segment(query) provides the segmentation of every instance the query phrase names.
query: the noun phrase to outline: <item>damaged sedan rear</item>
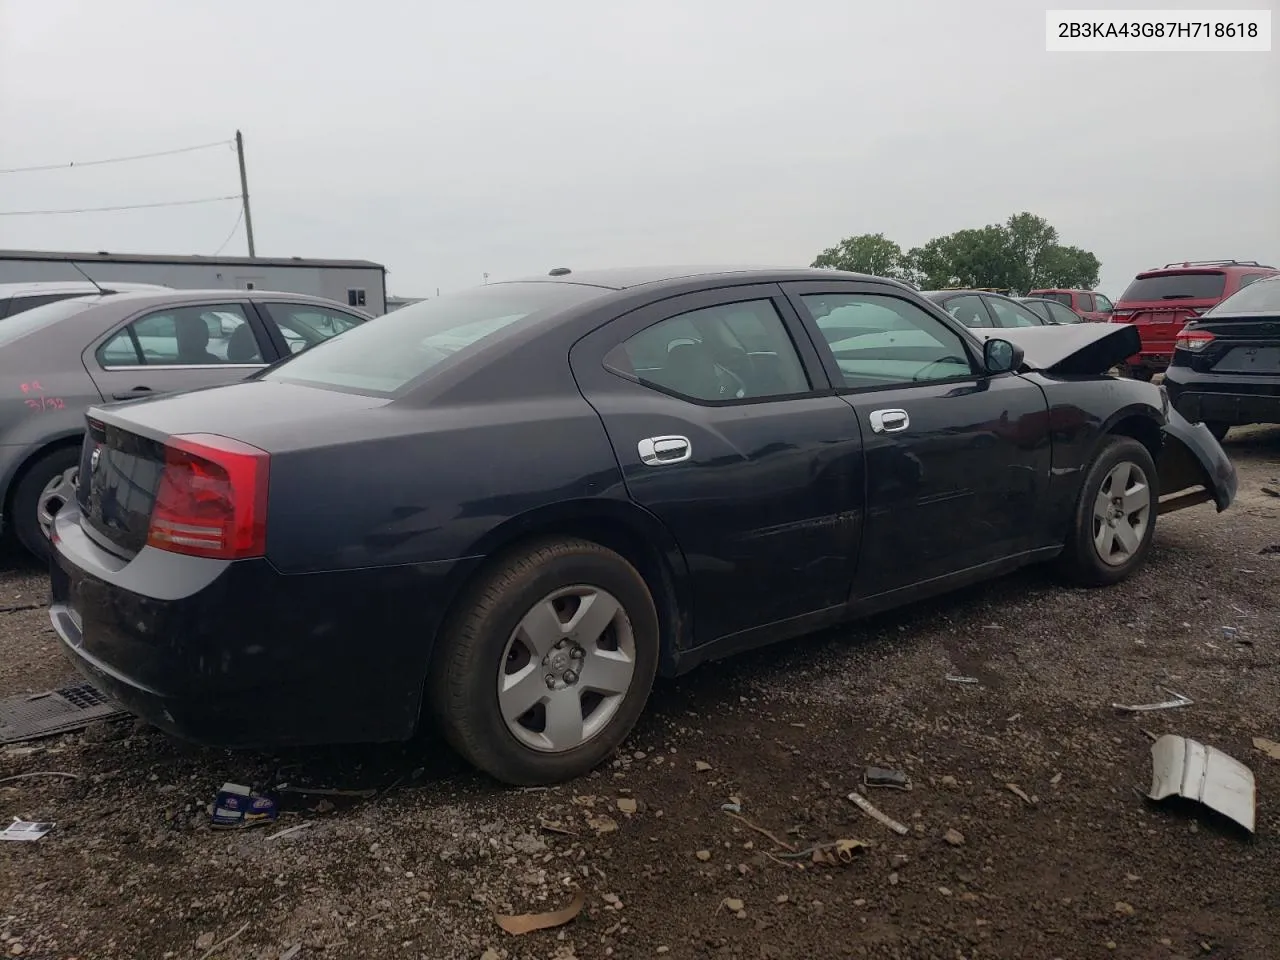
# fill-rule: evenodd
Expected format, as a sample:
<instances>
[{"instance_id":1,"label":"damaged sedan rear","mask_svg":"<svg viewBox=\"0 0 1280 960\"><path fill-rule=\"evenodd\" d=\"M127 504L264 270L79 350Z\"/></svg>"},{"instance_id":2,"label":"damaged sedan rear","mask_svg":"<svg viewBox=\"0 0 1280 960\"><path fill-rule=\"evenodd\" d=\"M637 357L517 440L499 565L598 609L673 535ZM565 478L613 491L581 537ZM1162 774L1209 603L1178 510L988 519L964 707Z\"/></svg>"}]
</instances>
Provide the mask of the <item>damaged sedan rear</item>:
<instances>
[{"instance_id":1,"label":"damaged sedan rear","mask_svg":"<svg viewBox=\"0 0 1280 960\"><path fill-rule=\"evenodd\" d=\"M568 272L482 287L410 306L231 386L90 409L77 499L55 517L51 621L76 667L130 710L182 738L234 747L406 739L430 724L472 764L509 784L546 784L585 774L617 748L639 717L655 678L1045 561L1072 581L1101 587L1126 579L1145 561L1160 513L1210 502L1223 511L1235 496L1236 472L1212 434L1178 416L1159 387L1105 373L1137 348L1133 329L1108 324L974 332L902 283L831 271L711 269Z\"/></svg>"}]
</instances>

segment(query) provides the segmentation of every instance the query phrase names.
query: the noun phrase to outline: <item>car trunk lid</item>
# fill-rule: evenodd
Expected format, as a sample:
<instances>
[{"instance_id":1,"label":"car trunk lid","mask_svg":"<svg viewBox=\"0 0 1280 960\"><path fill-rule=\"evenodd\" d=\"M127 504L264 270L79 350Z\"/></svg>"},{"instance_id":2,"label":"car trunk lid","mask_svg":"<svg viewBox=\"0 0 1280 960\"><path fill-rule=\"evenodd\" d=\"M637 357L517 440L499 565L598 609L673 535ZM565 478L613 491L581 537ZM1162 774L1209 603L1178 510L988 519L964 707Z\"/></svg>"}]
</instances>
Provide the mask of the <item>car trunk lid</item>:
<instances>
[{"instance_id":1,"label":"car trunk lid","mask_svg":"<svg viewBox=\"0 0 1280 960\"><path fill-rule=\"evenodd\" d=\"M98 544L122 557L131 558L146 545L158 488L165 468L167 447L178 436L210 435L254 446L269 454L288 447L304 424L335 423L342 415L385 405L385 398L277 382L253 381L237 384L90 408L79 468L77 496L83 530ZM314 425L308 434L314 439Z\"/></svg>"},{"instance_id":2,"label":"car trunk lid","mask_svg":"<svg viewBox=\"0 0 1280 960\"><path fill-rule=\"evenodd\" d=\"M1191 367L1198 372L1229 374L1234 375L1280 377L1280 313L1243 316L1209 316L1188 326L1182 333L1198 335L1203 346L1191 351Z\"/></svg>"}]
</instances>

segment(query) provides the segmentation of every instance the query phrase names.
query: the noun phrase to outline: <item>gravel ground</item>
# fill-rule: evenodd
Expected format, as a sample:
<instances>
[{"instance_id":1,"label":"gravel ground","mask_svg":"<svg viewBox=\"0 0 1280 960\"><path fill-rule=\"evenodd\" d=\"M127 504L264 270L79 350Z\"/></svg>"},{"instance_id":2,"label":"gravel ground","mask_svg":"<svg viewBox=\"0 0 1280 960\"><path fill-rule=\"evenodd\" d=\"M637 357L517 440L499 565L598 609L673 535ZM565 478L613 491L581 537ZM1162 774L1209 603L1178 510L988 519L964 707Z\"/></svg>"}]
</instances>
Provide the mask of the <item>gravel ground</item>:
<instances>
[{"instance_id":1,"label":"gravel ground","mask_svg":"<svg viewBox=\"0 0 1280 960\"><path fill-rule=\"evenodd\" d=\"M1065 958L1274 958L1280 931L1280 764L1253 747L1254 736L1280 740L1280 500L1262 488L1280 489L1280 429L1236 432L1226 444L1241 473L1241 496L1224 516L1205 505L1162 519L1150 565L1132 581L1104 592L1064 589L1039 569L864 623L712 666L658 687L642 725L610 767L559 790L504 791L468 772L438 744L248 755L190 748L128 721L0 751L0 777L35 771L74 772L80 779L29 778L0 785L0 816L56 820L56 829L39 842L0 844L0 954L33 957L202 958L233 933L216 957L550 958ZM1195 806L1155 806L1134 793L1151 782L1146 731L1191 736L1229 752L1255 770L1259 803L1255 838ZM10 560L0 585L0 696L49 689L69 676L44 615L45 583L39 573ZM380 789L376 798L286 799L277 825L227 833L208 828L206 806L224 781ZM912 791L868 790L873 803L909 828L899 837L846 800L869 763L908 771ZM539 912L566 906L580 889L584 911L564 927L514 937L499 929L492 912ZM849 863L818 864L782 854L839 838L864 841ZM1195 699L1195 706L1130 718L1108 705L1166 699L1162 683ZM949 672L978 678L972 686L944 680ZM310 828L271 840L280 828L306 823ZM747 821L721 811L732 801Z\"/></svg>"}]
</instances>

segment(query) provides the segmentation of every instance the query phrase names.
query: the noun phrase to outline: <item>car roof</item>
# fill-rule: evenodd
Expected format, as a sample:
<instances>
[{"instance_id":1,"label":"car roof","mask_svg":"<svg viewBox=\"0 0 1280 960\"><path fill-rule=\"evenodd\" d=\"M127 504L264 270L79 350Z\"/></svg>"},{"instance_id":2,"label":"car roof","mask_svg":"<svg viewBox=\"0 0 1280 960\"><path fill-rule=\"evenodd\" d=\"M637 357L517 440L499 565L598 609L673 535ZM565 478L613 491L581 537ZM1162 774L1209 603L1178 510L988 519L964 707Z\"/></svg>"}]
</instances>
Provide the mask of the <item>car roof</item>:
<instances>
[{"instance_id":1,"label":"car roof","mask_svg":"<svg viewBox=\"0 0 1280 960\"><path fill-rule=\"evenodd\" d=\"M339 309L371 318L368 312L313 295L282 291L213 288L200 290L178 289L129 290L94 298L106 303L136 305L142 306L193 303L200 303L215 299L225 302L266 301L283 299Z\"/></svg>"},{"instance_id":2,"label":"car roof","mask_svg":"<svg viewBox=\"0 0 1280 960\"><path fill-rule=\"evenodd\" d=\"M949 289L926 291L919 291L921 295L935 300L940 298L965 295L998 297L1006 299L1016 299L1007 295L992 291L968 288L959 288L955 289Z\"/></svg>"},{"instance_id":3,"label":"car roof","mask_svg":"<svg viewBox=\"0 0 1280 960\"><path fill-rule=\"evenodd\" d=\"M551 282L572 283L619 291L651 284L672 284L692 280L731 278L736 281L783 282L790 280L815 280L832 279L872 281L912 289L899 281L863 274L819 268L711 265L707 266L660 266L574 270L546 274L522 277L500 282Z\"/></svg>"},{"instance_id":4,"label":"car roof","mask_svg":"<svg viewBox=\"0 0 1280 960\"><path fill-rule=\"evenodd\" d=\"M0 297L17 297L25 295L51 294L84 291L92 294L100 290L121 291L143 290L148 291L164 291L172 289L159 284L119 281L104 281L96 285L90 281L80 280L63 280L59 281L37 281L6 283L0 284Z\"/></svg>"},{"instance_id":5,"label":"car roof","mask_svg":"<svg viewBox=\"0 0 1280 960\"><path fill-rule=\"evenodd\" d=\"M1032 293L1093 293L1094 291L1083 288L1064 288L1052 287L1050 288L1038 288Z\"/></svg>"},{"instance_id":6,"label":"car roof","mask_svg":"<svg viewBox=\"0 0 1280 960\"><path fill-rule=\"evenodd\" d=\"M1227 273L1252 273L1260 271L1277 271L1276 267L1254 261L1189 261L1167 264L1163 267L1154 268L1138 273L1134 279L1187 273L1200 274Z\"/></svg>"}]
</instances>

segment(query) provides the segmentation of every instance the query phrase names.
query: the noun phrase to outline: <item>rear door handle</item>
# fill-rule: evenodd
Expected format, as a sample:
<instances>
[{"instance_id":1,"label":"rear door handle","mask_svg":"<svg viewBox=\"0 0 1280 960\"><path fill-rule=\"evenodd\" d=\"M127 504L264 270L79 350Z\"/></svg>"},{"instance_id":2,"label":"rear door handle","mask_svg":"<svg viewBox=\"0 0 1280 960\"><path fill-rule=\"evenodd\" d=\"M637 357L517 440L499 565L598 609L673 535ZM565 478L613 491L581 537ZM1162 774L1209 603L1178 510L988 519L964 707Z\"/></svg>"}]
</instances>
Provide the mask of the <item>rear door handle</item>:
<instances>
[{"instance_id":1,"label":"rear door handle","mask_svg":"<svg viewBox=\"0 0 1280 960\"><path fill-rule=\"evenodd\" d=\"M151 393L152 389L147 386L139 385L126 392L118 393L113 393L113 399L120 400L134 399Z\"/></svg>"},{"instance_id":2,"label":"rear door handle","mask_svg":"<svg viewBox=\"0 0 1280 960\"><path fill-rule=\"evenodd\" d=\"M876 433L886 433L899 432L907 429L910 423L907 411L900 409L874 410L869 416L872 431Z\"/></svg>"},{"instance_id":3,"label":"rear door handle","mask_svg":"<svg viewBox=\"0 0 1280 960\"><path fill-rule=\"evenodd\" d=\"M682 462L691 459L691 443L686 437L670 435L647 438L639 441L637 447L642 462L650 466L656 466Z\"/></svg>"}]
</instances>

